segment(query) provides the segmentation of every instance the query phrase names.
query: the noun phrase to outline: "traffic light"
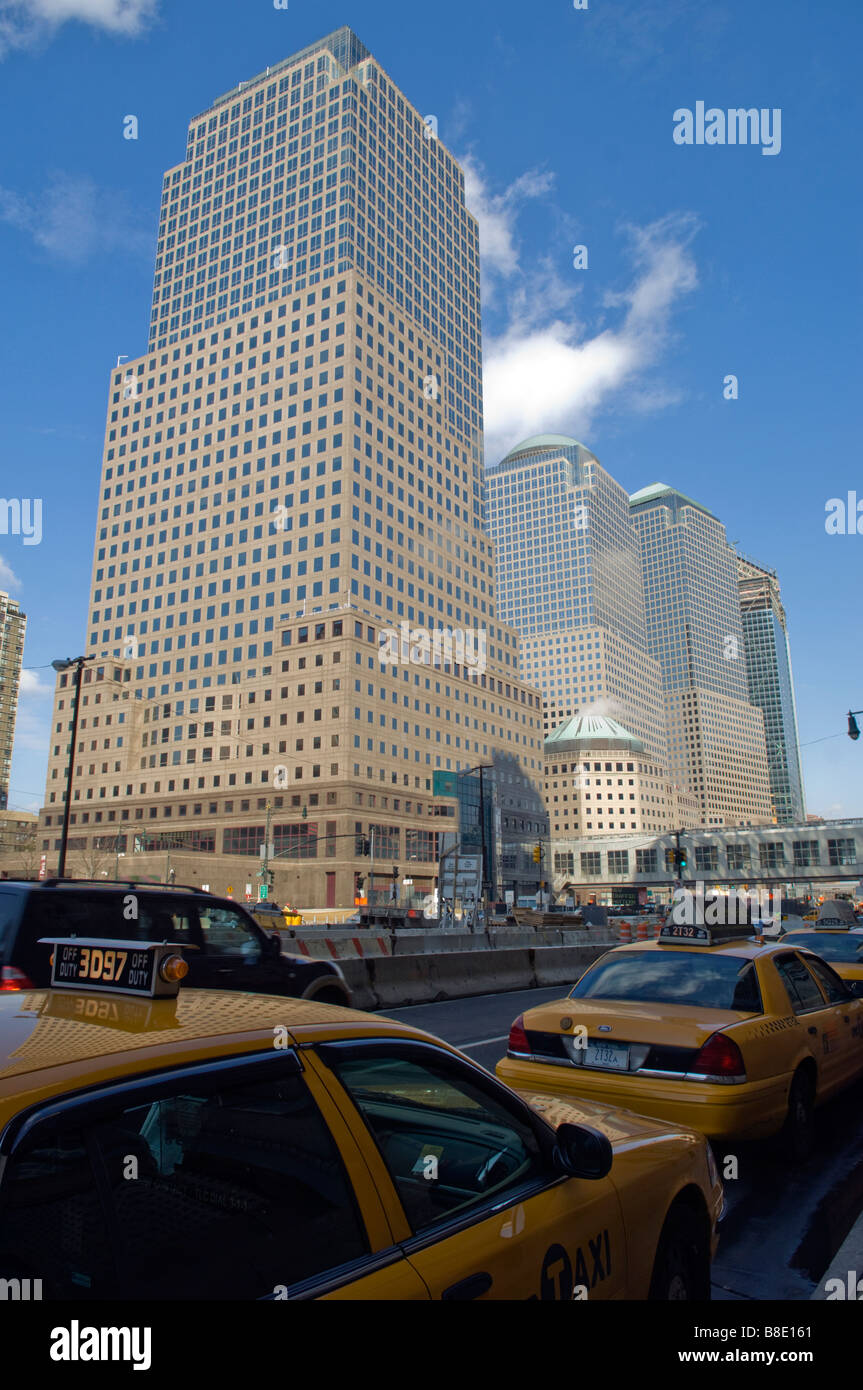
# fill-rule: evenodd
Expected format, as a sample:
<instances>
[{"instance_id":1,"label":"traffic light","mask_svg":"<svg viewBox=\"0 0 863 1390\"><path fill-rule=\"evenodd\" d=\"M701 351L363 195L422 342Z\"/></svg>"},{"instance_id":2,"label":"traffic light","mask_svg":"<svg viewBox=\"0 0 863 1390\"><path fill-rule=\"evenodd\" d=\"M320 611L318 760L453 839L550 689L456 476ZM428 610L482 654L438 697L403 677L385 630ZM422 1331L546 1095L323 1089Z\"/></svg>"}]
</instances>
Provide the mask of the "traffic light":
<instances>
[{"instance_id":1,"label":"traffic light","mask_svg":"<svg viewBox=\"0 0 863 1390\"><path fill-rule=\"evenodd\" d=\"M860 736L860 730L854 714L849 711L848 718L848 737L854 741L857 741Z\"/></svg>"},{"instance_id":2,"label":"traffic light","mask_svg":"<svg viewBox=\"0 0 863 1390\"><path fill-rule=\"evenodd\" d=\"M362 857L370 857L371 849L369 838L361 835L356 837L356 854Z\"/></svg>"},{"instance_id":3,"label":"traffic light","mask_svg":"<svg viewBox=\"0 0 863 1390\"><path fill-rule=\"evenodd\" d=\"M308 816L308 811L306 806L303 806L302 811L302 820L306 820Z\"/></svg>"},{"instance_id":4,"label":"traffic light","mask_svg":"<svg viewBox=\"0 0 863 1390\"><path fill-rule=\"evenodd\" d=\"M687 851L681 848L676 851L676 865L678 870L681 871L687 867Z\"/></svg>"},{"instance_id":5,"label":"traffic light","mask_svg":"<svg viewBox=\"0 0 863 1390\"><path fill-rule=\"evenodd\" d=\"M542 845L536 845L533 850L532 856L534 864L541 864L542 858Z\"/></svg>"},{"instance_id":6,"label":"traffic light","mask_svg":"<svg viewBox=\"0 0 863 1390\"><path fill-rule=\"evenodd\" d=\"M365 876L361 875L357 875L356 880L356 892L361 895L365 885Z\"/></svg>"}]
</instances>

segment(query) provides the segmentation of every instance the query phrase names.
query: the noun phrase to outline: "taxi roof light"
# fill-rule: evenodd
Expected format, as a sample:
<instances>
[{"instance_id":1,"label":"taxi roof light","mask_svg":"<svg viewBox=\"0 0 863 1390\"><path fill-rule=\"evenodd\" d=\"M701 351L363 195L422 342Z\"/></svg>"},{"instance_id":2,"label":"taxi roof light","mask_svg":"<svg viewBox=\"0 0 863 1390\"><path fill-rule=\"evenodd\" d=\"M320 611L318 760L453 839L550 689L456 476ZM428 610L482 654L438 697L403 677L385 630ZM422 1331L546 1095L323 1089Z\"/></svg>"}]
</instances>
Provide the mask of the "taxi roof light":
<instances>
[{"instance_id":1,"label":"taxi roof light","mask_svg":"<svg viewBox=\"0 0 863 1390\"><path fill-rule=\"evenodd\" d=\"M159 967L159 973L162 979L169 983L178 983L187 976L189 969L188 963L182 957L175 955L164 957Z\"/></svg>"}]
</instances>

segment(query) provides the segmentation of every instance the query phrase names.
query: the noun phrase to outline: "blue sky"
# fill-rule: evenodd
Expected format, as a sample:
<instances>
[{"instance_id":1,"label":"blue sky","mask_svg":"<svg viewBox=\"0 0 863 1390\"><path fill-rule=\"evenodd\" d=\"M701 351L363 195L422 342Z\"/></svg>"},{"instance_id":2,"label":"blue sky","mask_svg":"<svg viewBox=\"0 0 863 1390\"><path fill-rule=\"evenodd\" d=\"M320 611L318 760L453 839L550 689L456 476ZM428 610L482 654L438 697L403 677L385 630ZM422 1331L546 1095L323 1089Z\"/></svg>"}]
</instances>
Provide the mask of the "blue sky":
<instances>
[{"instance_id":1,"label":"blue sky","mask_svg":"<svg viewBox=\"0 0 863 1390\"><path fill-rule=\"evenodd\" d=\"M119 355L145 351L162 172L182 159L188 121L218 95L344 23L349 23L418 108L438 117L440 137L466 165L470 205L480 219L483 260L487 458L539 430L576 434L631 492L658 479L678 487L716 512L745 553L779 571L790 628L809 810L828 816L863 815L862 748L844 737L846 710L863 706L859 603L863 535L827 535L826 502L863 488L854 405L859 400L861 355L859 74L863 13L859 0L589 0L586 11L565 0L526 5L507 0L441 0L407 7L398 0L291 0L284 11L268 0L0 0L0 264L3 268L3 330L0 334L0 494L43 499L42 544L0 533L0 584L18 597L29 617L25 665L34 669L83 649L109 371ZM20 704L10 806L38 809L44 790L53 672L28 670ZM781 110L781 150L765 156L760 145L676 145L673 114L700 101L709 107ZM139 140L123 139L124 117L138 116ZM727 375L739 378L739 400L722 398ZM587 246L587 269L572 267L576 244Z\"/></svg>"}]
</instances>

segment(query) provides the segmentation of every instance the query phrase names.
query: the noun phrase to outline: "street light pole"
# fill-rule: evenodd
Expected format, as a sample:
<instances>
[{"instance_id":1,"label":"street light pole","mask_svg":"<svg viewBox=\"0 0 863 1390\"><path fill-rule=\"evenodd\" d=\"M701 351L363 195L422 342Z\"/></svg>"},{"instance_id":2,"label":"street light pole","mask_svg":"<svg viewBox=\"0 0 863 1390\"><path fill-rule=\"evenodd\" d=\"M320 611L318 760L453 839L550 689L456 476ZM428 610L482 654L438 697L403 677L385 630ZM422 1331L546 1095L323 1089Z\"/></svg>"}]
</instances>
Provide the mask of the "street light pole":
<instances>
[{"instance_id":1,"label":"street light pole","mask_svg":"<svg viewBox=\"0 0 863 1390\"><path fill-rule=\"evenodd\" d=\"M55 661L51 664L57 673L68 671L71 667L75 666L74 705L70 750L67 768L65 805L57 872L57 877L62 879L65 875L66 858L71 809L75 751L79 718L81 687L84 663L94 658L83 657Z\"/></svg>"},{"instance_id":2,"label":"street light pole","mask_svg":"<svg viewBox=\"0 0 863 1390\"><path fill-rule=\"evenodd\" d=\"M480 817L481 839L481 866L482 870L481 889L482 917L484 930L488 931L487 892L487 868L485 822L484 808L485 810L483 773L486 767L482 764L479 768L480 790Z\"/></svg>"}]
</instances>

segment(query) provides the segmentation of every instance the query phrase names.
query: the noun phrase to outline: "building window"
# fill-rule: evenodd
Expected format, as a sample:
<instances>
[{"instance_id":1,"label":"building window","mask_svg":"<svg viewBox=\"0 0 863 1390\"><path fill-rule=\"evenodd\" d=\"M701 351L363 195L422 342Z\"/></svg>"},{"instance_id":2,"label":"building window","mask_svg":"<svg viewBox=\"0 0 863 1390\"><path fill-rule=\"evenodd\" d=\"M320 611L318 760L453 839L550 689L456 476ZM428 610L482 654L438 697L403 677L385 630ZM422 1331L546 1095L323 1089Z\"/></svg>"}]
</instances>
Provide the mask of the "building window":
<instances>
[{"instance_id":1,"label":"building window","mask_svg":"<svg viewBox=\"0 0 863 1390\"><path fill-rule=\"evenodd\" d=\"M767 843L760 846L760 861L762 869L785 867L786 862L784 845L779 843Z\"/></svg>"},{"instance_id":2,"label":"building window","mask_svg":"<svg viewBox=\"0 0 863 1390\"><path fill-rule=\"evenodd\" d=\"M602 873L601 856L601 852L583 852L580 857L581 861L581 871L583 876L597 876Z\"/></svg>"},{"instance_id":3,"label":"building window","mask_svg":"<svg viewBox=\"0 0 863 1390\"><path fill-rule=\"evenodd\" d=\"M794 868L806 868L820 865L820 846L818 841L794 841L793 846Z\"/></svg>"},{"instance_id":4,"label":"building window","mask_svg":"<svg viewBox=\"0 0 863 1390\"><path fill-rule=\"evenodd\" d=\"M749 860L748 847L743 845L729 845L727 848L727 859L729 871L742 872L747 871Z\"/></svg>"},{"instance_id":5,"label":"building window","mask_svg":"<svg viewBox=\"0 0 863 1390\"><path fill-rule=\"evenodd\" d=\"M856 843L854 839L828 839L829 862L831 866L842 866L853 865L857 863L856 848Z\"/></svg>"},{"instance_id":6,"label":"building window","mask_svg":"<svg viewBox=\"0 0 863 1390\"><path fill-rule=\"evenodd\" d=\"M558 873L571 875L574 874L574 853L555 852L554 857L554 872Z\"/></svg>"},{"instance_id":7,"label":"building window","mask_svg":"<svg viewBox=\"0 0 863 1390\"><path fill-rule=\"evenodd\" d=\"M636 850L636 872L640 874L652 874L656 872L657 862L657 852L655 848Z\"/></svg>"},{"instance_id":8,"label":"building window","mask_svg":"<svg viewBox=\"0 0 863 1390\"><path fill-rule=\"evenodd\" d=\"M697 846L695 850L696 869L703 871L714 871L718 869L718 849L713 846Z\"/></svg>"},{"instance_id":9,"label":"building window","mask_svg":"<svg viewBox=\"0 0 863 1390\"><path fill-rule=\"evenodd\" d=\"M629 852L624 850L612 850L608 852L608 868L609 874L627 874L629 871Z\"/></svg>"}]
</instances>

